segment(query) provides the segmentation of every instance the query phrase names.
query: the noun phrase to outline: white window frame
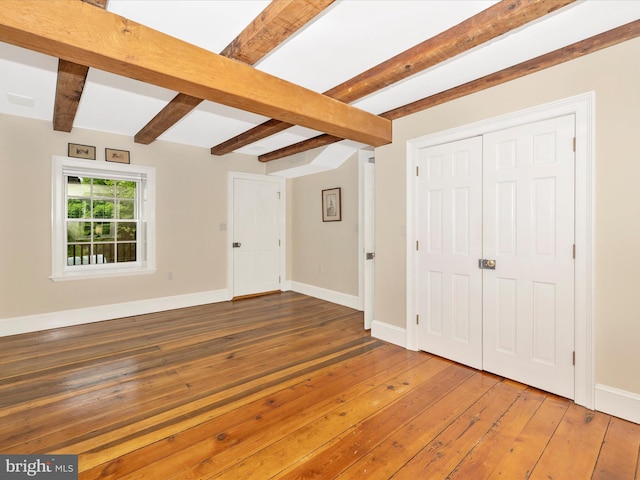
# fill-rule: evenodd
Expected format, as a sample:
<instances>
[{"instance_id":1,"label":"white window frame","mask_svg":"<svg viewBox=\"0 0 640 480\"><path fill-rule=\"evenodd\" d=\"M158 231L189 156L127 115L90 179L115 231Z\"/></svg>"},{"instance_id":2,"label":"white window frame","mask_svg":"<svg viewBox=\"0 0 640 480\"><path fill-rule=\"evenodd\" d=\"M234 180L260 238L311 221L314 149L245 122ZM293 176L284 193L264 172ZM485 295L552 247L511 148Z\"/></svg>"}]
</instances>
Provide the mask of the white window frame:
<instances>
[{"instance_id":1,"label":"white window frame","mask_svg":"<svg viewBox=\"0 0 640 480\"><path fill-rule=\"evenodd\" d=\"M54 281L60 281L91 278L99 278L130 275L151 274L156 272L156 252L155 195L156 177L155 168L146 166L81 160L62 156L52 156L52 218L52 273L50 278ZM65 175L87 176L114 179L134 180L140 182L137 206L140 212L140 225L138 243L138 260L134 262L68 266L67 261L66 193Z\"/></svg>"}]
</instances>

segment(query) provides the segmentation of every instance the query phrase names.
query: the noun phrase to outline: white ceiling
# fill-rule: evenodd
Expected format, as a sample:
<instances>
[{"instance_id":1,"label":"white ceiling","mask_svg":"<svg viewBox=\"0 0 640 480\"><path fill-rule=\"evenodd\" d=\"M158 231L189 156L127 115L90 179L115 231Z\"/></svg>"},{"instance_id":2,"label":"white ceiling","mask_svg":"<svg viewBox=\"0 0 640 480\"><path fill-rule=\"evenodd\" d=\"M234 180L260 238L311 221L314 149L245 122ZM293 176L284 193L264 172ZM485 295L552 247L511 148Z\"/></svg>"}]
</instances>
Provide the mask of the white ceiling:
<instances>
[{"instance_id":1,"label":"white ceiling","mask_svg":"<svg viewBox=\"0 0 640 480\"><path fill-rule=\"evenodd\" d=\"M337 0L331 7L258 63L256 68L319 92L323 92L405 50L465 20L497 2L478 0ZM640 18L640 0L584 0L564 8L540 20L358 101L353 104L376 115L590 37ZM109 0L107 10L217 53L221 52L268 4L269 0ZM133 136L178 93L94 69L90 69L74 125L78 127ZM57 59L0 42L0 113L52 120L57 72ZM159 138L167 141L210 148L267 120L261 116L205 101ZM260 155L314 136L320 133L301 127L295 127L237 151L241 153Z\"/></svg>"}]
</instances>

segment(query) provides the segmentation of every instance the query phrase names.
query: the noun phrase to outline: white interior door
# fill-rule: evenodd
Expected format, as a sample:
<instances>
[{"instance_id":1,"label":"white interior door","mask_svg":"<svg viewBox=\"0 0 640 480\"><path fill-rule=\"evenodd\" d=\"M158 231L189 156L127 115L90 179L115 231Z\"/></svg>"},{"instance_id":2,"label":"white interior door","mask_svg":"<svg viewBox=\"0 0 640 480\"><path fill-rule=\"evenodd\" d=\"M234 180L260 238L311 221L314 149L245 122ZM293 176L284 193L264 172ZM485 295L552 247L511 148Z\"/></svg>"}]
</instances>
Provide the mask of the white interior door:
<instances>
[{"instance_id":1,"label":"white interior door","mask_svg":"<svg viewBox=\"0 0 640 480\"><path fill-rule=\"evenodd\" d=\"M372 157L363 163L363 226L364 230L363 241L363 245L364 251L361 253L365 256L364 265L364 329L371 329L372 324L374 317L374 304L375 294L374 290L375 280L375 159Z\"/></svg>"},{"instance_id":2,"label":"white interior door","mask_svg":"<svg viewBox=\"0 0 640 480\"><path fill-rule=\"evenodd\" d=\"M482 136L420 150L417 209L419 245L416 280L419 348L455 361L488 371L570 398L574 398L574 265L573 254L574 232L574 115L570 115L486 134ZM494 260L496 269L479 269L478 259Z\"/></svg>"},{"instance_id":3,"label":"white interior door","mask_svg":"<svg viewBox=\"0 0 640 480\"><path fill-rule=\"evenodd\" d=\"M419 348L476 368L482 369L482 272L478 267L478 260L482 255L482 137L468 139L432 147L422 151L419 160L418 238L422 239L418 254L417 292L418 310L421 314L418 332Z\"/></svg>"},{"instance_id":4,"label":"white interior door","mask_svg":"<svg viewBox=\"0 0 640 480\"><path fill-rule=\"evenodd\" d=\"M280 180L266 178L232 178L231 184L232 192L232 252L231 259L233 295L235 297L273 291L280 289L280 252L281 248L280 233Z\"/></svg>"},{"instance_id":5,"label":"white interior door","mask_svg":"<svg viewBox=\"0 0 640 480\"><path fill-rule=\"evenodd\" d=\"M574 117L570 115L487 134L484 138L484 217L483 242L484 258L496 260L495 270L484 270L484 293L483 312L484 338L483 359L484 369L569 398L574 398L574 264L573 255L574 233Z\"/></svg>"}]
</instances>

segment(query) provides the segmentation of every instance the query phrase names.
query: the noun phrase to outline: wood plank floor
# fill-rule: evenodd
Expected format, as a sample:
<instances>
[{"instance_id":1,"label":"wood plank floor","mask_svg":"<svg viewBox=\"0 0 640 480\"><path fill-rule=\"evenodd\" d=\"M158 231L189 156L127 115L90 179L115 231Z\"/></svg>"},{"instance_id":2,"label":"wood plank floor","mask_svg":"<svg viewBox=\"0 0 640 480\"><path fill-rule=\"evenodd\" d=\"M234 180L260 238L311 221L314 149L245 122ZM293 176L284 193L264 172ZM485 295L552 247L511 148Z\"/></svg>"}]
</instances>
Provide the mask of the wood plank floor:
<instances>
[{"instance_id":1,"label":"wood plank floor","mask_svg":"<svg viewBox=\"0 0 640 480\"><path fill-rule=\"evenodd\" d=\"M569 401L490 374L480 372L422 352L412 352L371 338L358 311L289 292L261 297L15 336L0 338L0 453L79 453L80 479L357 479L599 479L639 479L640 425L579 407Z\"/></svg>"}]
</instances>

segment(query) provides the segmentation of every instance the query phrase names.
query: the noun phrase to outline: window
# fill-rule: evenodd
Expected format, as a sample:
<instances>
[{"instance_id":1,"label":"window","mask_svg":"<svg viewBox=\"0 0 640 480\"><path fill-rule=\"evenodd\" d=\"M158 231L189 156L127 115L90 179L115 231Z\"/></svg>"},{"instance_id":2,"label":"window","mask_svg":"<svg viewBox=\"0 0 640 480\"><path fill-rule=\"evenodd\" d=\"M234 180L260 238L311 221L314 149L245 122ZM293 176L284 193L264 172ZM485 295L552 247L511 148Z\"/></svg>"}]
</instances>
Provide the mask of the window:
<instances>
[{"instance_id":1,"label":"window","mask_svg":"<svg viewBox=\"0 0 640 480\"><path fill-rule=\"evenodd\" d=\"M155 272L155 168L142 166L91 162L63 157L53 156L52 177L52 280L135 274Z\"/></svg>"}]
</instances>

